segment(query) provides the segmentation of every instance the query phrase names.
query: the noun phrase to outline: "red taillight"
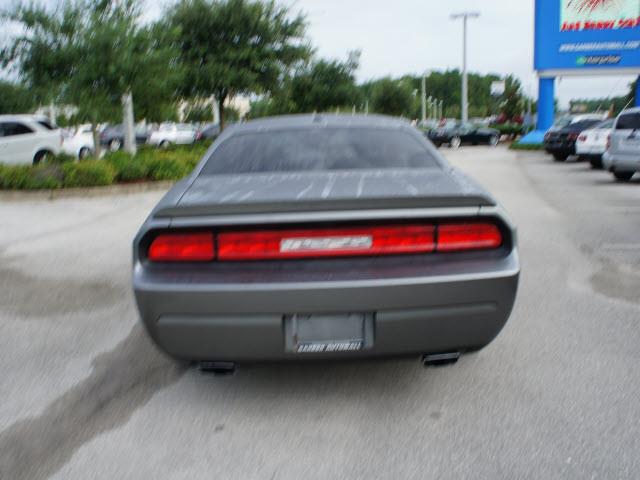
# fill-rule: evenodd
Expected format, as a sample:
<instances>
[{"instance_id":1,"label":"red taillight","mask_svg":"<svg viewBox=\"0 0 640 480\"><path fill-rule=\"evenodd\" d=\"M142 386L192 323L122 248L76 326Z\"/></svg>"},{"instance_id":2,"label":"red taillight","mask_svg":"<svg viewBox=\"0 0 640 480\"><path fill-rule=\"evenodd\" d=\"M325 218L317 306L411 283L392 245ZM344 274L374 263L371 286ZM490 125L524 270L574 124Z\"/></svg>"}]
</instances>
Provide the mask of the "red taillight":
<instances>
[{"instance_id":1,"label":"red taillight","mask_svg":"<svg viewBox=\"0 0 640 480\"><path fill-rule=\"evenodd\" d=\"M210 232L204 232L202 233L176 233L162 234L156 237L152 242L148 251L148 256L149 260L159 262L171 262L210 261L215 258L214 241L214 235Z\"/></svg>"},{"instance_id":2,"label":"red taillight","mask_svg":"<svg viewBox=\"0 0 640 480\"><path fill-rule=\"evenodd\" d=\"M212 232L194 233L172 233L160 234L152 241L147 254L150 261L165 262L226 261L291 259L348 256L372 256L477 250L499 248L503 242L502 233L494 223L442 223L437 225L425 224L325 228L311 229L278 229L262 231L224 231L215 236Z\"/></svg>"},{"instance_id":3,"label":"red taillight","mask_svg":"<svg viewBox=\"0 0 640 480\"><path fill-rule=\"evenodd\" d=\"M376 255L419 253L433 252L435 247L434 238L435 227L429 225L405 225L399 226L290 230L281 230L254 232L228 232L218 234L218 260L253 260L318 257Z\"/></svg>"},{"instance_id":4,"label":"red taillight","mask_svg":"<svg viewBox=\"0 0 640 480\"><path fill-rule=\"evenodd\" d=\"M498 248L502 243L502 234L495 224L473 223L461 223L459 224L443 224L438 227L437 251L442 252Z\"/></svg>"},{"instance_id":5,"label":"red taillight","mask_svg":"<svg viewBox=\"0 0 640 480\"><path fill-rule=\"evenodd\" d=\"M578 133L574 132L567 134L567 138L569 141L573 141L577 139L579 135Z\"/></svg>"},{"instance_id":6,"label":"red taillight","mask_svg":"<svg viewBox=\"0 0 640 480\"><path fill-rule=\"evenodd\" d=\"M609 150L611 146L611 136L612 135L608 134L606 140L606 150Z\"/></svg>"},{"instance_id":7,"label":"red taillight","mask_svg":"<svg viewBox=\"0 0 640 480\"><path fill-rule=\"evenodd\" d=\"M581 135L578 137L578 141L581 142L586 142L587 138L587 136L585 135Z\"/></svg>"}]
</instances>

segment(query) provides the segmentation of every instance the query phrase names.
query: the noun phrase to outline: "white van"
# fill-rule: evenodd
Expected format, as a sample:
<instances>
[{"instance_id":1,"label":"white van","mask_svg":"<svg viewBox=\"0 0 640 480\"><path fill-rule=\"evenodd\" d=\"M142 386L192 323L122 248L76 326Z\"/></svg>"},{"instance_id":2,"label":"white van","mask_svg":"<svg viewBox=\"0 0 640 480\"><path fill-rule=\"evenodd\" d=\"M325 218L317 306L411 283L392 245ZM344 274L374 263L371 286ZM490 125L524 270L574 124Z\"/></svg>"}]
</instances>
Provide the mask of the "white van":
<instances>
[{"instance_id":1,"label":"white van","mask_svg":"<svg viewBox=\"0 0 640 480\"><path fill-rule=\"evenodd\" d=\"M62 135L60 130L49 122L46 118L29 115L0 115L0 163L9 164L38 164L48 155L58 155L62 144Z\"/></svg>"},{"instance_id":2,"label":"white van","mask_svg":"<svg viewBox=\"0 0 640 480\"><path fill-rule=\"evenodd\" d=\"M624 181L630 180L634 173L640 171L640 107L622 111L617 118L609 138L607 150L603 157L603 164L605 168L611 172L617 180Z\"/></svg>"}]
</instances>

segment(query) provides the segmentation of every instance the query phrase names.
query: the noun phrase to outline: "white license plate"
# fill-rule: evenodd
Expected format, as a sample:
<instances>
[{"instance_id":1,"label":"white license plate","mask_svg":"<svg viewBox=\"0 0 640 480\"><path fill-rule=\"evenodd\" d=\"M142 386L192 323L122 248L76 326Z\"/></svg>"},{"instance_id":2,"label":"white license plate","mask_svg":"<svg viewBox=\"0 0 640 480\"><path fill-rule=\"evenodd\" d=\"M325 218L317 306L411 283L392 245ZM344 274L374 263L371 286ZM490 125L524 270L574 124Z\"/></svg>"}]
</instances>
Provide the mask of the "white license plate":
<instances>
[{"instance_id":1,"label":"white license plate","mask_svg":"<svg viewBox=\"0 0 640 480\"><path fill-rule=\"evenodd\" d=\"M285 317L285 343L287 350L297 354L350 352L362 350L372 342L373 326L373 314L349 313L347 314L296 314Z\"/></svg>"}]
</instances>

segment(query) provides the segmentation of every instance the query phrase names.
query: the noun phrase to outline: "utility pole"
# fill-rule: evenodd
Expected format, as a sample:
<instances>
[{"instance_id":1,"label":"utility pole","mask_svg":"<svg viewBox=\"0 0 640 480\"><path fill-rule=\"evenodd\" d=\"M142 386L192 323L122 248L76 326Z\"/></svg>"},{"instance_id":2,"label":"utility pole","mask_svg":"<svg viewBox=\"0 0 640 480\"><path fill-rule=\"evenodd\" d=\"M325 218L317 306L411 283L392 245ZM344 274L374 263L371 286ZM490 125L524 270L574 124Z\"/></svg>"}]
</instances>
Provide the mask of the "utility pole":
<instances>
[{"instance_id":1,"label":"utility pole","mask_svg":"<svg viewBox=\"0 0 640 480\"><path fill-rule=\"evenodd\" d=\"M423 125L426 121L426 76L424 75L422 76L421 91L421 118Z\"/></svg>"},{"instance_id":2,"label":"utility pole","mask_svg":"<svg viewBox=\"0 0 640 480\"><path fill-rule=\"evenodd\" d=\"M461 115L463 123L468 121L468 85L467 62L467 24L469 18L478 18L481 14L478 12L464 12L462 13L454 14L450 15L452 20L463 19L463 61L462 84Z\"/></svg>"}]
</instances>

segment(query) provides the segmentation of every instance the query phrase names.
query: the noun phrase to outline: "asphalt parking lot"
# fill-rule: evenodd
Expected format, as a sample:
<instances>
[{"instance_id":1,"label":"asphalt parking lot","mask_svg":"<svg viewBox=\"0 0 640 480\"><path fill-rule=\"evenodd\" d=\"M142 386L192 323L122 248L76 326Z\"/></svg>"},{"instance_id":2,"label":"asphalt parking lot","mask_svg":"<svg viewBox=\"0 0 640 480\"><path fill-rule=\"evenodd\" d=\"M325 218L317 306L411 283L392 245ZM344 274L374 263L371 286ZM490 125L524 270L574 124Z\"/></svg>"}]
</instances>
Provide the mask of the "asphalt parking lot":
<instances>
[{"instance_id":1,"label":"asphalt parking lot","mask_svg":"<svg viewBox=\"0 0 640 480\"><path fill-rule=\"evenodd\" d=\"M425 370L416 358L328 364L248 366L232 377L211 377L172 362L156 351L139 326L130 289L131 238L163 191L88 198L0 200L0 479L138 479L451 478L636 479L640 473L640 190L638 178L627 184L615 183L610 174L590 169L588 163L555 163L541 153L514 153L504 148L472 147L442 153L494 193L518 225L522 266L521 285L513 314L499 338L482 352L464 357L453 367Z\"/></svg>"}]
</instances>

